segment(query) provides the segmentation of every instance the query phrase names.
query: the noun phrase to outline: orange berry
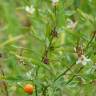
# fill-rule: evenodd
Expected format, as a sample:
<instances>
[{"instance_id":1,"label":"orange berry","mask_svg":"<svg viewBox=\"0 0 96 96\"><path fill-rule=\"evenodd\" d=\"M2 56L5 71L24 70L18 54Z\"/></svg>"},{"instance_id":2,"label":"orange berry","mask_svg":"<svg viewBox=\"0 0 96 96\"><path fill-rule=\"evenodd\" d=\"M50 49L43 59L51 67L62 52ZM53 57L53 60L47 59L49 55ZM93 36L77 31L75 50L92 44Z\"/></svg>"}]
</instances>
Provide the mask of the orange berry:
<instances>
[{"instance_id":1,"label":"orange berry","mask_svg":"<svg viewBox=\"0 0 96 96\"><path fill-rule=\"evenodd\" d=\"M29 94L32 94L34 89L34 86L30 84L26 84L24 87L24 91Z\"/></svg>"}]
</instances>

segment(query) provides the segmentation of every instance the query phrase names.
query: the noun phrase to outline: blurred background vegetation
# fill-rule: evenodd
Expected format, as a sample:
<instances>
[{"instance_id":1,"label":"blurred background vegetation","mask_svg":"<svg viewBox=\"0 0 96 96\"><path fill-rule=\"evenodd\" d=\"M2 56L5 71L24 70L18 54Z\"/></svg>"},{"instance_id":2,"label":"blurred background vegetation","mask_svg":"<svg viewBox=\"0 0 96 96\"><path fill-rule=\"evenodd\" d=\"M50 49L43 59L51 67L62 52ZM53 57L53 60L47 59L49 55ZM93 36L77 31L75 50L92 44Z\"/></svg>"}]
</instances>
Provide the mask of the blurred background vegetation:
<instances>
[{"instance_id":1,"label":"blurred background vegetation","mask_svg":"<svg viewBox=\"0 0 96 96\"><path fill-rule=\"evenodd\" d=\"M96 96L96 39L96 0L59 0L55 6L51 5L53 0L0 0L0 96L30 96L23 91L23 86L28 83L35 85L35 90L31 96ZM91 58L89 64L84 65L87 61L87 58ZM75 64L80 59L84 64ZM81 59L81 55L85 56L84 60ZM80 52L80 57L79 55Z\"/></svg>"}]
</instances>

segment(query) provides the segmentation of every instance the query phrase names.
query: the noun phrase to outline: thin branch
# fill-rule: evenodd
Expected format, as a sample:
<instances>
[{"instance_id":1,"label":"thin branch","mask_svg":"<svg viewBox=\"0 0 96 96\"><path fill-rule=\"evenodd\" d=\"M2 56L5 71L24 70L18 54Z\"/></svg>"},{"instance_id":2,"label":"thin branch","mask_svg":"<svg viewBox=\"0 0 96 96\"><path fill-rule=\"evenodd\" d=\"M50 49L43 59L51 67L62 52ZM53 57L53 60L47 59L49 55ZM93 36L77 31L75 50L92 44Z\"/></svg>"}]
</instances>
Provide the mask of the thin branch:
<instances>
[{"instance_id":1,"label":"thin branch","mask_svg":"<svg viewBox=\"0 0 96 96\"><path fill-rule=\"evenodd\" d=\"M68 84L78 75L73 75L72 78L65 84ZM81 71L84 67L82 66L78 71L76 74L80 73Z\"/></svg>"},{"instance_id":2,"label":"thin branch","mask_svg":"<svg viewBox=\"0 0 96 96\"><path fill-rule=\"evenodd\" d=\"M35 78L37 81L38 71L38 65L36 69L36 74ZM38 94L37 85L35 84L36 96L38 96Z\"/></svg>"},{"instance_id":3,"label":"thin branch","mask_svg":"<svg viewBox=\"0 0 96 96\"><path fill-rule=\"evenodd\" d=\"M94 31L92 36L90 40L86 46L85 50L85 52L95 37L96 35L96 31Z\"/></svg>"},{"instance_id":4,"label":"thin branch","mask_svg":"<svg viewBox=\"0 0 96 96\"><path fill-rule=\"evenodd\" d=\"M57 77L56 78L54 81L55 82L60 78L66 74L75 64L73 64L62 73Z\"/></svg>"}]
</instances>

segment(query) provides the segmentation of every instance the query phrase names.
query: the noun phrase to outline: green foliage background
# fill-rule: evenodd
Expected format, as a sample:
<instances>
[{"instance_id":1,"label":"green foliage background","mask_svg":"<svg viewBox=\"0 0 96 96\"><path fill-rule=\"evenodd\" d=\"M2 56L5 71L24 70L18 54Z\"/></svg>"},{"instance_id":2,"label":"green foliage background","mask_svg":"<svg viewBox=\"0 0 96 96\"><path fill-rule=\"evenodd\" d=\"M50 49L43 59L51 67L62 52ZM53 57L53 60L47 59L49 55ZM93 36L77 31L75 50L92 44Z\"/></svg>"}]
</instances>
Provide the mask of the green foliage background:
<instances>
[{"instance_id":1,"label":"green foliage background","mask_svg":"<svg viewBox=\"0 0 96 96\"><path fill-rule=\"evenodd\" d=\"M96 22L96 0L59 0L59 2L56 8L56 15L55 15L51 0L0 0L0 51L2 55L0 59L0 72L1 70L0 79L0 96L7 96L6 90L7 91L8 91L9 96L27 96L29 95L24 92L23 87L25 84L30 83L34 85L35 86L35 90L32 95L33 96L96 96L96 60L96 35L93 35L93 33L96 34L96 28L95 30ZM81 64L76 64L77 59L77 55L74 51L75 46L76 48L78 41L83 47L85 56L91 59L92 62L91 62L85 66L84 65L81 71L80 69L82 66ZM58 34L58 36L53 39L52 42L51 48L48 49L48 58L49 64L44 64L43 60L42 62L42 58L44 55L45 49L50 46L51 39L50 36L51 32L54 27L54 26L56 22L56 30ZM25 11L23 7L30 6L32 5L34 6L35 10L34 14L30 14ZM67 27L68 25L68 20L75 20L73 21L77 22L76 28L71 29ZM7 86L7 88L5 88L3 83L1 82L5 82ZM71 80L68 84L66 83L70 80ZM5 74L2 74L2 70L3 72ZM63 73L66 72L66 74ZM65 71L68 70L67 72ZM73 78L72 80L70 79Z\"/></svg>"}]
</instances>

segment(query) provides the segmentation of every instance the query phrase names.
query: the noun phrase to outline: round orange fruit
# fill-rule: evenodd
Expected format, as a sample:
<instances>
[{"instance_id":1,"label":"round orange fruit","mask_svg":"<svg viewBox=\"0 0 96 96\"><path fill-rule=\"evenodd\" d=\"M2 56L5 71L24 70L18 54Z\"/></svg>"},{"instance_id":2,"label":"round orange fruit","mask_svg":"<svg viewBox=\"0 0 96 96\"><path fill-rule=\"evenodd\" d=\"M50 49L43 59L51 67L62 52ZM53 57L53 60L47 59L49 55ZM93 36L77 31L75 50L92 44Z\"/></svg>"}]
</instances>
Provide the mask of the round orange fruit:
<instances>
[{"instance_id":1,"label":"round orange fruit","mask_svg":"<svg viewBox=\"0 0 96 96\"><path fill-rule=\"evenodd\" d=\"M24 91L29 94L32 94L34 89L34 86L30 84L26 84L24 87Z\"/></svg>"}]
</instances>

